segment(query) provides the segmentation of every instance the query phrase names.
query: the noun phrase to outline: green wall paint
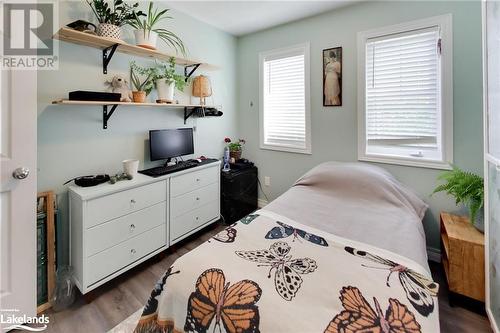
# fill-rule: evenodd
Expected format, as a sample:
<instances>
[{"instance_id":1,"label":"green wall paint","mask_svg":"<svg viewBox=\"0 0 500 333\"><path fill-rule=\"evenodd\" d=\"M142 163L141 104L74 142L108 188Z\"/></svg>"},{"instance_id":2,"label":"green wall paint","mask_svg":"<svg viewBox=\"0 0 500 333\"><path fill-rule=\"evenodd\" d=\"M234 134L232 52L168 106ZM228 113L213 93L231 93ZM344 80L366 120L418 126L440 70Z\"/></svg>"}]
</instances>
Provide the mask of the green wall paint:
<instances>
[{"instance_id":1,"label":"green wall paint","mask_svg":"<svg viewBox=\"0 0 500 333\"><path fill-rule=\"evenodd\" d=\"M314 166L324 161L357 161L357 103L356 99L357 81L357 32L407 21L450 13L453 17L454 105L454 161L457 166L482 174L482 71L481 38L481 2L454 1L438 2L431 1L409 2L365 2L242 37L238 39L238 109L239 135L247 140L244 155L258 164L260 177L271 176L271 187L263 187L270 200L274 199L289 188L297 178ZM311 91L312 155L305 155L263 150L259 149L258 90L258 52L301 43L308 41L311 45ZM450 199L441 194L429 197L436 183L437 170L381 164L401 181L417 191L430 206L430 210L426 216L424 222L429 247L439 248L439 232L438 215L440 210L455 211L459 210ZM322 49L343 46L343 107L322 107Z\"/></svg>"},{"instance_id":2,"label":"green wall paint","mask_svg":"<svg viewBox=\"0 0 500 333\"><path fill-rule=\"evenodd\" d=\"M38 76L38 191L53 189L58 194L63 228L63 233L67 235L68 218L67 203L67 189L62 184L67 180L77 176L101 173L113 174L121 170L121 160L135 158L141 161L140 168L149 164L147 137L150 129L196 126L195 137L195 155L201 155L217 157L222 155L224 136L236 136L237 123L235 110L236 102L236 38L211 26L196 20L182 13L172 12L174 20L168 22L168 27L180 35L186 44L190 53L189 57L219 66L221 70L205 73L211 77L214 94L213 100L208 97L207 102L223 106L224 117L189 120L187 124L183 125L183 110L151 108L118 107L110 120L107 131L102 129L102 109L98 107L82 107L50 106L51 100L67 97L68 92L74 90L91 90L104 91L103 81L114 73L123 73L127 75L129 63L133 58L123 54L115 54L108 69L109 76L102 75L101 52L97 49L61 42L59 71L39 71ZM94 20L87 5L83 2L65 2L59 2L59 22L61 26L77 19ZM132 29L126 27L125 39L133 43ZM64 237L65 244L59 244L67 254L68 237ZM147 64L152 62L135 58L140 64Z\"/></svg>"}]
</instances>

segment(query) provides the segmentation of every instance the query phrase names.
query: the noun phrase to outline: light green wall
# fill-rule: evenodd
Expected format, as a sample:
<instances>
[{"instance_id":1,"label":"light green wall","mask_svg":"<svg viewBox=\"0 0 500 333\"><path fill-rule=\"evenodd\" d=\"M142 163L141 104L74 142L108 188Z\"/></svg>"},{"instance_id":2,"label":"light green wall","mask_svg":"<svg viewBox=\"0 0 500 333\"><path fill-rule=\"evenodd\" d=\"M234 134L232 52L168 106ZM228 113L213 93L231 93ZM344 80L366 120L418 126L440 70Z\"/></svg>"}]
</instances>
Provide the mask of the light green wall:
<instances>
[{"instance_id":1,"label":"light green wall","mask_svg":"<svg viewBox=\"0 0 500 333\"><path fill-rule=\"evenodd\" d=\"M237 123L236 116L236 38L179 12L171 12L175 19L167 25L182 38L189 50L189 57L219 66L221 70L205 73L210 76L215 97L207 102L223 106L224 117L189 120L187 124L183 125L183 111L173 109L118 107L110 120L107 131L102 129L102 108L97 107L55 106L49 105L52 100L67 97L68 92L74 90L92 90L103 91L106 76L102 73L101 51L92 48L61 42L59 70L38 72L38 191L53 189L59 196L59 204L64 231L66 235L68 222L67 201L67 189L62 184L67 180L77 176L101 173L113 174L121 170L121 160L135 158L141 160L140 167L149 165L147 156L148 146L145 141L150 129L188 127L196 126L195 137L195 155L218 157L222 155L224 136L236 136ZM85 2L59 2L60 26L80 18L94 21ZM115 54L108 69L109 76L114 73L128 74L128 64L134 58L121 54ZM124 37L130 42L134 42L130 28ZM58 244L67 250L68 238L64 236L64 244ZM150 62L136 58L139 63L146 64Z\"/></svg>"},{"instance_id":2,"label":"light green wall","mask_svg":"<svg viewBox=\"0 0 500 333\"><path fill-rule=\"evenodd\" d=\"M356 32L398 23L449 13L453 15L454 109L454 161L457 166L482 174L482 71L481 48L481 2L449 1L444 2L424 1L416 2L400 1L386 2L365 2L239 38L238 43L238 109L239 135L247 140L244 155L258 164L261 180L265 176L271 176L271 187L263 187L271 201L288 189L299 176L322 161L357 161L357 57ZM311 44L311 91L312 155L306 155L272 151L259 149L258 86L258 52L300 43L307 41ZM439 248L439 232L438 215L441 210L456 211L454 203L443 195L429 196L436 184L437 170L381 164L401 181L417 191L431 207L424 221L429 247ZM343 107L322 107L322 49L343 46Z\"/></svg>"}]
</instances>

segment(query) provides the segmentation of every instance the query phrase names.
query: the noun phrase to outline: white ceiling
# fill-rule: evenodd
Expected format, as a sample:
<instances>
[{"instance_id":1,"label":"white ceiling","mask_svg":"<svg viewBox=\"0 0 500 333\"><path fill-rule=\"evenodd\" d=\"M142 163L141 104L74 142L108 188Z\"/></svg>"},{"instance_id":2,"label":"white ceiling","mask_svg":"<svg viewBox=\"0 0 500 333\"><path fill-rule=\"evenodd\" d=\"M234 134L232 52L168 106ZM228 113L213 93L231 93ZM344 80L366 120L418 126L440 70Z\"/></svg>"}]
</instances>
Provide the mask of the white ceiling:
<instances>
[{"instance_id":1,"label":"white ceiling","mask_svg":"<svg viewBox=\"0 0 500 333\"><path fill-rule=\"evenodd\" d=\"M342 7L360 0L338 0L308 1L244 1L234 0L232 1L168 1L168 6L172 8L185 13L199 20L207 23L236 36L240 36L282 24L318 14L323 12Z\"/></svg>"}]
</instances>

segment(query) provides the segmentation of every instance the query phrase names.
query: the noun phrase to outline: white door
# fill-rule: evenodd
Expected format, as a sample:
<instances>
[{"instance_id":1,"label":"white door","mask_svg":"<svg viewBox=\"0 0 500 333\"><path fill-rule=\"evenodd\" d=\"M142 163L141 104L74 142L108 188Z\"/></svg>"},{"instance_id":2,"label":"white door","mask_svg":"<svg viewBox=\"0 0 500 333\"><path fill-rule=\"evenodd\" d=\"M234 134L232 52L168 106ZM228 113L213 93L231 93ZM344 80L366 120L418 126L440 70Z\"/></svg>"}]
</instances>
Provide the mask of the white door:
<instances>
[{"instance_id":1,"label":"white door","mask_svg":"<svg viewBox=\"0 0 500 333\"><path fill-rule=\"evenodd\" d=\"M1 75L0 86L1 97L0 108L0 218L0 286L0 313L3 317L23 315L32 316L36 315L36 282L37 278L36 269L37 265L36 258L36 164L37 78L36 71L30 70L0 70ZM6 312L7 309L18 309L17 313ZM2 329L8 325L1 323Z\"/></svg>"},{"instance_id":2,"label":"white door","mask_svg":"<svg viewBox=\"0 0 500 333\"><path fill-rule=\"evenodd\" d=\"M486 245L485 247L486 255L486 306L489 319L495 332L499 332L500 316L500 2L492 1L483 2L483 33L484 99L484 128L485 138L484 142L485 152L485 232Z\"/></svg>"}]
</instances>

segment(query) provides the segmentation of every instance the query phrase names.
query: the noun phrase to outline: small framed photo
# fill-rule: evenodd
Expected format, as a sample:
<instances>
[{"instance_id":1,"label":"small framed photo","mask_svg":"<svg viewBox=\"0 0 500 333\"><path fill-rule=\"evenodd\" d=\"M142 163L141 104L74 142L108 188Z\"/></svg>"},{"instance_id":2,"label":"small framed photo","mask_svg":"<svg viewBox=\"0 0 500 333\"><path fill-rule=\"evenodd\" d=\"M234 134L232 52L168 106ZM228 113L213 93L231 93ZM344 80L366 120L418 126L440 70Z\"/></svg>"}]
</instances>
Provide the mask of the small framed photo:
<instances>
[{"instance_id":1,"label":"small framed photo","mask_svg":"<svg viewBox=\"0 0 500 333\"><path fill-rule=\"evenodd\" d=\"M323 106L342 106L342 47L332 48L323 50Z\"/></svg>"}]
</instances>

